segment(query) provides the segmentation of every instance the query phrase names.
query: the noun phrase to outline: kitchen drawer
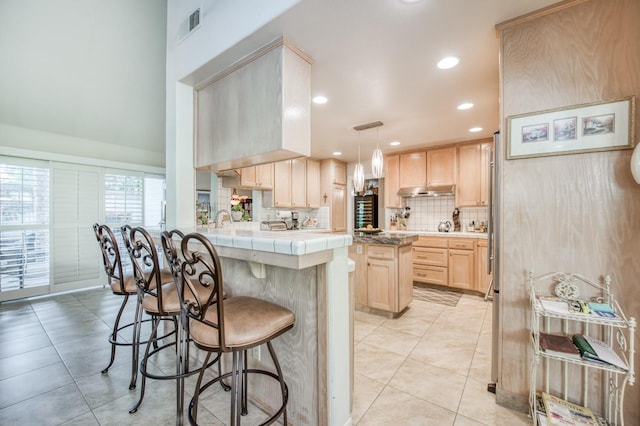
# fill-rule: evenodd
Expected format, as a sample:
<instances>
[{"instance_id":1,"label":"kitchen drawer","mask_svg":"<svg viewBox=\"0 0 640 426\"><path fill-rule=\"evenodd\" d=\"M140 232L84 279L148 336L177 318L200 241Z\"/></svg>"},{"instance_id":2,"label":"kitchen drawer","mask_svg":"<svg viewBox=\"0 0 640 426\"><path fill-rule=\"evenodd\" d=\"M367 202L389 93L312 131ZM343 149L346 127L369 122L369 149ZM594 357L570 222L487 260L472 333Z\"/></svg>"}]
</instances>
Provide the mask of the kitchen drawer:
<instances>
[{"instance_id":1,"label":"kitchen drawer","mask_svg":"<svg viewBox=\"0 0 640 426\"><path fill-rule=\"evenodd\" d=\"M416 265L414 263L413 270L413 281L435 284L447 286L448 282L448 268L430 266Z\"/></svg>"},{"instance_id":2,"label":"kitchen drawer","mask_svg":"<svg viewBox=\"0 0 640 426\"><path fill-rule=\"evenodd\" d=\"M449 248L453 249L466 250L473 250L475 247L475 239L455 238L453 238L449 240Z\"/></svg>"},{"instance_id":3,"label":"kitchen drawer","mask_svg":"<svg viewBox=\"0 0 640 426\"><path fill-rule=\"evenodd\" d=\"M412 259L414 264L429 265L431 266L446 267L448 266L448 250L445 248L438 248L416 247L412 247L413 254Z\"/></svg>"},{"instance_id":4,"label":"kitchen drawer","mask_svg":"<svg viewBox=\"0 0 640 426\"><path fill-rule=\"evenodd\" d=\"M394 259L395 257L394 250L394 246L389 245L371 244L367 244L367 256L372 258L383 259Z\"/></svg>"},{"instance_id":5,"label":"kitchen drawer","mask_svg":"<svg viewBox=\"0 0 640 426\"><path fill-rule=\"evenodd\" d=\"M446 248L448 247L448 239L445 237L420 236L419 236L419 239L413 243L413 246L423 247Z\"/></svg>"}]
</instances>

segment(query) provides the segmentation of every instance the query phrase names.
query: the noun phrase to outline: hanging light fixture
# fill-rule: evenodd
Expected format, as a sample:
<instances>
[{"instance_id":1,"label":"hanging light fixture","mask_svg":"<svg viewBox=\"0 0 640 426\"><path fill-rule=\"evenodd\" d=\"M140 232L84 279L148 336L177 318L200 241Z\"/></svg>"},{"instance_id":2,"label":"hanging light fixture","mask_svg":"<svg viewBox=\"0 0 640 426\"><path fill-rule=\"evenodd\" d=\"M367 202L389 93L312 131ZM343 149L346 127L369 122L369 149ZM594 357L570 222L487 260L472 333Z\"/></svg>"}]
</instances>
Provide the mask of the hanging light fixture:
<instances>
[{"instance_id":1,"label":"hanging light fixture","mask_svg":"<svg viewBox=\"0 0 640 426\"><path fill-rule=\"evenodd\" d=\"M378 130L377 132L377 146L373 153L371 163L372 169L372 173L374 178L378 178L382 177L383 173L383 157L382 152L379 147ZM354 127L354 130L359 131L380 127L384 124L380 121L373 122L357 126Z\"/></svg>"},{"instance_id":2,"label":"hanging light fixture","mask_svg":"<svg viewBox=\"0 0 640 426\"><path fill-rule=\"evenodd\" d=\"M240 204L241 200L239 195L237 193L235 187L231 196L231 205L234 206L238 204Z\"/></svg>"},{"instance_id":3,"label":"hanging light fixture","mask_svg":"<svg viewBox=\"0 0 640 426\"><path fill-rule=\"evenodd\" d=\"M354 172L353 178L354 188L355 192L362 192L364 188L364 170L363 166L360 161L360 144L358 147L358 162L355 167Z\"/></svg>"},{"instance_id":4,"label":"hanging light fixture","mask_svg":"<svg viewBox=\"0 0 640 426\"><path fill-rule=\"evenodd\" d=\"M379 178L383 176L383 155L381 150L379 147L379 141L378 128L377 130L377 134L376 138L377 146L372 155L371 165L372 167L372 173L374 178Z\"/></svg>"}]
</instances>

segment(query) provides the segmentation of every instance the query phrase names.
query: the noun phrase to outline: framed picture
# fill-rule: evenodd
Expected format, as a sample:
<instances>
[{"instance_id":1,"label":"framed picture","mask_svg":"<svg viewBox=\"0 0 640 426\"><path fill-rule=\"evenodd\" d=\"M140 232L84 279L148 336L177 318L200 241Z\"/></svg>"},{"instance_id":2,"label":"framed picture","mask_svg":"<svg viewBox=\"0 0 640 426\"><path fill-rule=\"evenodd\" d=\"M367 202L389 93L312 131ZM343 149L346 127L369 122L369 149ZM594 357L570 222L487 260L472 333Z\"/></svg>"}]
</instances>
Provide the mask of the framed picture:
<instances>
[{"instance_id":1,"label":"framed picture","mask_svg":"<svg viewBox=\"0 0 640 426\"><path fill-rule=\"evenodd\" d=\"M206 225L211 215L210 191L196 191L196 221L198 225Z\"/></svg>"},{"instance_id":2,"label":"framed picture","mask_svg":"<svg viewBox=\"0 0 640 426\"><path fill-rule=\"evenodd\" d=\"M578 153L633 148L634 144L634 129L635 97L631 96L614 100L580 105L512 116L507 118L507 132L508 138L507 159L513 159Z\"/></svg>"}]
</instances>

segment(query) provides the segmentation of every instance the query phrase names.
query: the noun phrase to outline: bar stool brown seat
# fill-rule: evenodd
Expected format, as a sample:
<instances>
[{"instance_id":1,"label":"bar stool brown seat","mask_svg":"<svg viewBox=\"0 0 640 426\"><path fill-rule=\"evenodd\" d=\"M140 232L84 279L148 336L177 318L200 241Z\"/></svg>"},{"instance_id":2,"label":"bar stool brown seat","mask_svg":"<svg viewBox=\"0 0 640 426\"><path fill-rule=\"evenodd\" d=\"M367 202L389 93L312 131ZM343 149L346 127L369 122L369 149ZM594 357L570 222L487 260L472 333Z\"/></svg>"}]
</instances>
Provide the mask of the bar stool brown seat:
<instances>
[{"instance_id":1,"label":"bar stool brown seat","mask_svg":"<svg viewBox=\"0 0 640 426\"><path fill-rule=\"evenodd\" d=\"M176 380L176 424L182 425L183 418L184 378L199 372L199 369L189 371L188 364L188 336L184 331L185 327L181 320L182 306L171 270L160 268L160 260L155 242L150 234L143 227L135 227L123 226L121 229L125 243L134 267L134 274L139 302L145 312L158 320L154 322L151 336L147 342L144 354L140 362L140 372L142 376L142 382L139 399L129 412L134 414L142 403L145 394L146 384L146 377L158 380ZM174 349L176 356L176 374L155 374L148 370L148 361L155 355L169 348ZM173 330L162 337L158 337L159 320L168 320L173 322ZM210 295L212 289L195 287L195 293L189 293L189 297L193 299L207 299ZM163 340L162 346L156 346L151 350L152 343ZM170 341L166 338L174 334L176 338ZM138 321L138 337L140 322ZM218 360L214 359L211 364Z\"/></svg>"},{"instance_id":2,"label":"bar stool brown seat","mask_svg":"<svg viewBox=\"0 0 640 426\"><path fill-rule=\"evenodd\" d=\"M93 228L102 253L104 269L112 292L117 295L124 297L117 314L109 339L111 346L111 356L108 366L101 371L105 375L114 362L116 353L117 346L130 346L132 349L132 371L129 389L134 389L136 385L138 366L138 351L139 339L136 334L135 320L121 326L120 323L125 308L130 296L137 294L137 286L134 278L133 273L125 273L122 263L120 251L115 235L108 225L94 223ZM118 333L130 327L132 328L132 337L131 341L123 341L118 339ZM135 317L137 318L141 307L137 304Z\"/></svg>"},{"instance_id":3,"label":"bar stool brown seat","mask_svg":"<svg viewBox=\"0 0 640 426\"><path fill-rule=\"evenodd\" d=\"M203 365L207 365L211 356L232 353L232 371L219 376L203 384L203 378L206 368L202 368L198 377L194 394L189 406L189 420L192 425L197 424L198 401L201 393L214 384L231 377L231 406L230 425L241 425L241 414L247 414L247 374L262 374L278 380L281 389L282 403L278 410L261 424L266 425L273 423L282 415L285 426L287 422L286 406L288 401L288 391L278 359L272 345L272 340L294 327L295 319L294 313L287 309L274 303L251 297L239 296L224 299L216 297L224 292L221 264L217 252L209 240L201 234L191 233L182 238L178 252L170 233L162 232L163 248L179 288L193 288L195 283L213 289L208 299L189 298L188 292L184 291L184 307L189 320L190 337L196 346L207 353ZM277 373L261 369L248 369L246 360L247 350L265 343Z\"/></svg>"}]
</instances>

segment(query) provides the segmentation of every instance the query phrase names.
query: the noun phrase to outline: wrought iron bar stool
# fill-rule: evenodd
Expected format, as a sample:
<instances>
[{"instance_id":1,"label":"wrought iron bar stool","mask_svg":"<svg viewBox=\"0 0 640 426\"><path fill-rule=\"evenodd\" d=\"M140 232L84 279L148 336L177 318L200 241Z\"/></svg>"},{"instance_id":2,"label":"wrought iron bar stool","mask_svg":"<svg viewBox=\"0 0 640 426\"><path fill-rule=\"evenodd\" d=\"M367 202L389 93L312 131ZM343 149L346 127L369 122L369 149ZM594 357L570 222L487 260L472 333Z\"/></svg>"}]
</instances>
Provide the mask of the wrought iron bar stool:
<instances>
[{"instance_id":1,"label":"wrought iron bar stool","mask_svg":"<svg viewBox=\"0 0 640 426\"><path fill-rule=\"evenodd\" d=\"M137 294L137 288L133 273L125 273L121 260L120 250L115 235L109 226L95 223L93 228L102 253L104 269L110 286L113 293L124 297L116 317L109 339L111 346L111 356L108 366L102 370L103 375L107 373L109 369L113 364L115 359L116 349L119 346L131 346L132 350L132 371L129 389L134 389L136 385L138 366L138 353L139 338L136 334L137 330L135 320L121 326L120 323L122 315L130 296ZM132 338L130 342L118 340L118 333L130 326L132 329ZM142 310L139 304L136 307L135 319L138 319L138 312Z\"/></svg>"},{"instance_id":2,"label":"wrought iron bar stool","mask_svg":"<svg viewBox=\"0 0 640 426\"><path fill-rule=\"evenodd\" d=\"M184 378L199 372L199 369L189 371L188 364L188 336L184 332L185 328L180 320L182 311L181 302L175 282L170 270L160 268L160 260L154 239L144 228L125 226L121 228L125 243L134 267L134 276L137 284L139 304L145 312L158 320L154 322L150 338L147 342L144 354L140 362L140 372L142 376L142 382L139 400L128 412L135 413L142 403L146 388L146 378L161 380L176 380L176 425L182 425L183 418ZM176 374L161 375L152 373L147 369L149 358L167 349L174 349L176 356ZM161 320L169 320L173 322L174 330L158 338L158 330ZM204 288L197 288L195 293L190 294L190 299L208 299L212 290ZM151 350L151 344L163 339L163 344ZM175 333L175 341L164 340ZM138 337L140 323L138 322Z\"/></svg>"},{"instance_id":3,"label":"wrought iron bar stool","mask_svg":"<svg viewBox=\"0 0 640 426\"><path fill-rule=\"evenodd\" d=\"M221 265L216 250L207 238L197 233L192 233L185 236L180 243L180 251L176 249L170 233L162 232L163 246L173 274L184 288L192 288L192 294L196 283L213 289L208 299L189 298L188 292L185 292L184 306L189 320L189 330L191 339L197 347L207 352L204 362L205 367L214 354L218 357L224 353L232 353L232 371L219 376L203 384L203 378L206 368L202 368L199 374L194 395L189 405L189 420L192 425L197 424L198 401L201 393L214 384L231 377L231 406L230 425L241 425L241 414L247 414L247 374L261 374L276 379L280 385L283 405L262 424L267 425L273 423L282 415L284 425L287 424L286 406L288 401L288 389L283 377L279 362L271 342L275 338L294 327L295 319L293 312L279 305L256 298L242 296L223 298L216 297L224 293ZM247 350L266 343L271 358L277 373L261 369L248 369L246 360Z\"/></svg>"}]
</instances>

